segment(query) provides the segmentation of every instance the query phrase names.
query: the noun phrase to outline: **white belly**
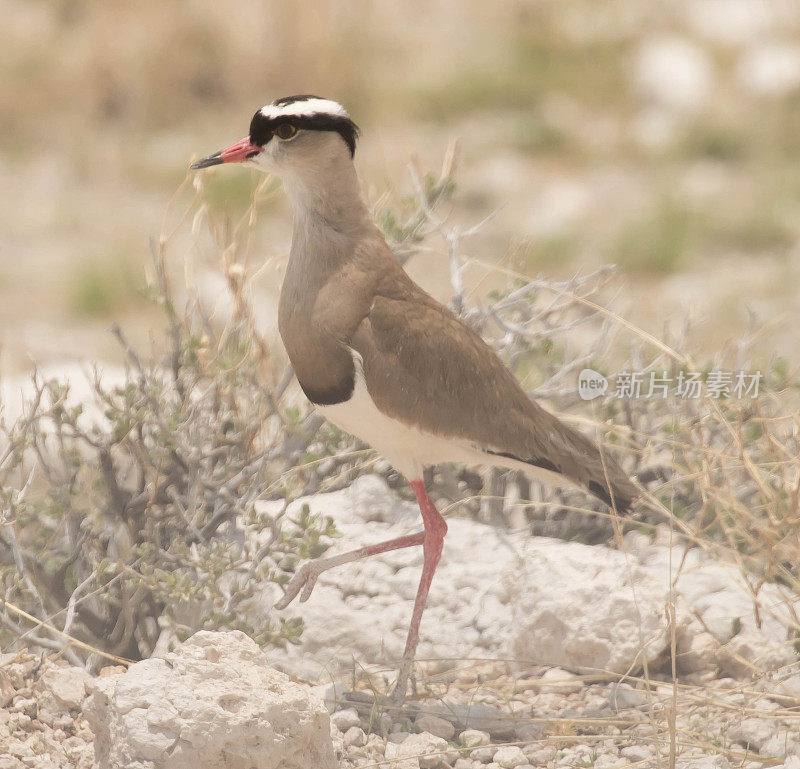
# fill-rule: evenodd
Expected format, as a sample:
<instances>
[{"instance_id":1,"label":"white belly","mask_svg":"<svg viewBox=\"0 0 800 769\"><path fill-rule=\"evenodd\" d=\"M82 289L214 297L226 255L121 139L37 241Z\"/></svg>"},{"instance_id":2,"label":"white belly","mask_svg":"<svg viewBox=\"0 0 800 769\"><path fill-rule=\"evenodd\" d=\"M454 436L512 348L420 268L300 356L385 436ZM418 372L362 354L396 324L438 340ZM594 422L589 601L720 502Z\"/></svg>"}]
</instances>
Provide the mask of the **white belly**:
<instances>
[{"instance_id":1,"label":"white belly","mask_svg":"<svg viewBox=\"0 0 800 769\"><path fill-rule=\"evenodd\" d=\"M354 392L348 401L330 406L317 406L318 411L327 419L344 431L357 437L375 449L409 480L421 480L423 467L446 462L460 462L468 464L479 464L485 461L485 455L470 447L468 443L428 433L384 414L376 406L366 387L361 357L353 352L356 371Z\"/></svg>"},{"instance_id":2,"label":"white belly","mask_svg":"<svg viewBox=\"0 0 800 769\"><path fill-rule=\"evenodd\" d=\"M318 411L327 419L342 430L361 439L390 461L394 468L408 480L421 480L424 467L449 462L455 462L470 465L492 465L521 471L530 476L556 486L569 486L573 483L561 475L496 453L488 453L466 439L439 436L385 415L376 406L366 387L361 356L353 351L356 375L353 394L348 401L330 406L317 406ZM497 447L487 447L497 452Z\"/></svg>"}]
</instances>

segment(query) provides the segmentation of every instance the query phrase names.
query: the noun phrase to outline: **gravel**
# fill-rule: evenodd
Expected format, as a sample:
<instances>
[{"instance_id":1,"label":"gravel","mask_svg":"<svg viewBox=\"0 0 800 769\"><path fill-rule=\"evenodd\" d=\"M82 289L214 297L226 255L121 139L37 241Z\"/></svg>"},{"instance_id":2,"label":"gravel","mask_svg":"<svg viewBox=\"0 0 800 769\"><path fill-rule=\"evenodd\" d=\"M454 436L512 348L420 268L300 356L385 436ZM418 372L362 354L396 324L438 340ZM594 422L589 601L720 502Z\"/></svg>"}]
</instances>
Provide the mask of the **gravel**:
<instances>
[{"instance_id":1,"label":"gravel","mask_svg":"<svg viewBox=\"0 0 800 769\"><path fill-rule=\"evenodd\" d=\"M671 705L672 684L651 679L649 699L645 690L624 682L593 681L587 677L570 678L569 692L544 691L557 677L546 670L530 671L522 678L501 664L479 663L480 683L468 666L436 679L436 689L420 688L420 694L402 713L373 711L373 718L367 717L370 694L363 692L357 705L344 701L348 694L337 689L338 707L331 716L331 733L337 764L344 769L390 761L386 769L514 769L592 766L596 769L613 769L634 763L646 769L656 766L655 745L659 746L661 764L668 754L669 734L664 707ZM677 713L678 734L697 734L696 745L679 744L677 766L683 769L730 769L738 764L753 769L772 763L784 764L788 769L800 769L800 743L797 738L797 700L790 701L776 690L780 682L758 681L758 692L752 682L721 679L680 690ZM0 711L0 769L93 769L94 738L83 714L94 679L60 661L23 654L0 656L0 672L6 684L7 704ZM504 717L511 728L486 730L460 728L466 712L477 705L482 716ZM616 697L616 708L607 707L598 718L598 702L607 703L612 691ZM102 678L118 677L125 668L106 668ZM522 740L498 735L524 733L529 728L529 738ZM318 697L325 688L308 686ZM442 687L453 689L444 699ZM747 762L740 761L749 749Z\"/></svg>"}]
</instances>

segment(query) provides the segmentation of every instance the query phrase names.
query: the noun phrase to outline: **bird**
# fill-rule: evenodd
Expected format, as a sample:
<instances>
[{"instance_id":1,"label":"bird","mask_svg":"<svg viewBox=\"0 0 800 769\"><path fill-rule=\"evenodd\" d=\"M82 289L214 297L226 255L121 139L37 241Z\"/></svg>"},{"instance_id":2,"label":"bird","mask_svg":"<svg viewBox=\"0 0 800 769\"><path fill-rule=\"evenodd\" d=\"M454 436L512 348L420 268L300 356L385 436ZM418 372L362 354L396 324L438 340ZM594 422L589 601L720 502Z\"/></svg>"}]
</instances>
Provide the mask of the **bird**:
<instances>
[{"instance_id":1,"label":"bird","mask_svg":"<svg viewBox=\"0 0 800 769\"><path fill-rule=\"evenodd\" d=\"M276 99L254 113L245 138L190 165L193 170L235 162L280 177L293 214L292 244L279 299L278 328L289 359L305 396L327 420L373 447L408 481L420 508L422 531L300 565L274 608L283 610L299 593L301 602L308 599L322 571L379 553L421 546L423 565L404 651L389 702L402 705L412 671L421 621L436 567L441 557L447 524L425 489L423 469L446 462L511 468L556 485L578 485L619 513L627 513L641 491L614 459L583 434L563 422L526 395L519 382L480 335L414 282L404 270L371 215L362 193L354 162L360 130L339 102L307 93Z\"/></svg>"}]
</instances>

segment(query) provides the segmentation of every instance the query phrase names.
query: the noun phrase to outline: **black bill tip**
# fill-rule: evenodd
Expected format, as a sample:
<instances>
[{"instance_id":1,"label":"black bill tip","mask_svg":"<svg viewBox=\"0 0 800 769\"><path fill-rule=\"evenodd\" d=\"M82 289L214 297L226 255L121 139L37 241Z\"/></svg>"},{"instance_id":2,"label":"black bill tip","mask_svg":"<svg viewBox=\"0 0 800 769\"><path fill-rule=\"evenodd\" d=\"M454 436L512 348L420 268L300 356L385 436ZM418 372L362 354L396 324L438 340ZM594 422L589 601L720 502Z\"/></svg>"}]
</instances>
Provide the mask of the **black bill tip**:
<instances>
[{"instance_id":1,"label":"black bill tip","mask_svg":"<svg viewBox=\"0 0 800 769\"><path fill-rule=\"evenodd\" d=\"M224 163L225 162L221 155L223 152L219 151L215 153L192 163L189 168L193 170L197 170Z\"/></svg>"}]
</instances>

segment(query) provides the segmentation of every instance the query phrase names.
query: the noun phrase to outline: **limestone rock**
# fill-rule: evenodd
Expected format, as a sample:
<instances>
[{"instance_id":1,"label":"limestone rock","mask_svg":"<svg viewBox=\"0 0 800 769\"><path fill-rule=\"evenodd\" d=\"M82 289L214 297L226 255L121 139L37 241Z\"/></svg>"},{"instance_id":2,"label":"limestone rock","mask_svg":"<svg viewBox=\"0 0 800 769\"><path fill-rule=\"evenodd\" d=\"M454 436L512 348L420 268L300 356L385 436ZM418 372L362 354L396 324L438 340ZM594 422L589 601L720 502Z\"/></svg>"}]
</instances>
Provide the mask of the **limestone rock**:
<instances>
[{"instance_id":1,"label":"limestone rock","mask_svg":"<svg viewBox=\"0 0 800 769\"><path fill-rule=\"evenodd\" d=\"M386 747L386 758L400 761L397 765L405 769L413 767L415 762L420 769L436 769L456 759L457 754L451 751L447 742L441 738L426 732L411 734L401 743L388 743Z\"/></svg>"},{"instance_id":2,"label":"limestone rock","mask_svg":"<svg viewBox=\"0 0 800 769\"><path fill-rule=\"evenodd\" d=\"M77 667L61 667L57 665L49 665L47 670L43 674L41 678L42 685L54 696L58 704L69 709L81 709L88 689L92 682L91 676L85 671Z\"/></svg>"},{"instance_id":3,"label":"limestone rock","mask_svg":"<svg viewBox=\"0 0 800 769\"><path fill-rule=\"evenodd\" d=\"M367 738L365 732L359 726L353 726L346 731L343 738L343 744L346 746L362 747L367 744Z\"/></svg>"},{"instance_id":4,"label":"limestone rock","mask_svg":"<svg viewBox=\"0 0 800 769\"><path fill-rule=\"evenodd\" d=\"M668 596L668 586L659 584L622 553L608 549L539 538L528 542L517 569L507 577L507 588L512 597L515 633L513 640L513 656L531 663L571 668L591 668L623 673L641 663L645 656L652 660L665 646L664 604Z\"/></svg>"},{"instance_id":5,"label":"limestone rock","mask_svg":"<svg viewBox=\"0 0 800 769\"><path fill-rule=\"evenodd\" d=\"M266 655L242 632L214 632L200 631L164 659L152 658L132 665L124 675L96 679L85 711L94 732L97 769L214 769L221 767L246 767L250 769L305 769L310 766L331 769L336 766L330 734L329 716L322 702L283 674L271 668Z\"/></svg>"},{"instance_id":6,"label":"limestone rock","mask_svg":"<svg viewBox=\"0 0 800 769\"><path fill-rule=\"evenodd\" d=\"M715 672L717 667L717 656L719 648L719 644L715 638L705 631L687 636L683 635L678 644L677 665L682 672L691 673L698 673Z\"/></svg>"},{"instance_id":7,"label":"limestone rock","mask_svg":"<svg viewBox=\"0 0 800 769\"><path fill-rule=\"evenodd\" d=\"M738 743L744 747L756 752L761 753L763 747L773 735L776 730L775 724L768 719L754 718L746 718L739 723L731 726L728 732L728 738L733 742Z\"/></svg>"},{"instance_id":8,"label":"limestone rock","mask_svg":"<svg viewBox=\"0 0 800 769\"><path fill-rule=\"evenodd\" d=\"M348 708L335 712L330 718L331 723L341 732L344 733L349 729L360 725L360 719L356 708Z\"/></svg>"},{"instance_id":9,"label":"limestone rock","mask_svg":"<svg viewBox=\"0 0 800 769\"><path fill-rule=\"evenodd\" d=\"M659 542L639 541L630 555L602 546L587 546L549 538L506 533L470 520L453 518L422 622L419 658L514 657L536 664L569 668L593 667L624 672L638 663L644 647L650 659L666 651L667 637L663 610L671 582L677 578L679 661L683 672L711 673L717 664L703 626L724 645L736 636L731 651L748 638L754 660L765 671L793 661L787 633L794 621L779 587L765 583L758 593L763 606L760 629L755 626L752 596L733 565L713 561L699 549L669 548L662 537ZM293 604L276 617L302 616L307 629L299 645L269 651L273 666L307 680L344 678L352 662L381 665L402 655L412 606L420 576L422 556L419 548L391 552L323 573L308 603ZM287 510L290 516L306 503L314 513L333 517L341 534L328 554L347 551L360 544L387 540L419 528L417 505L400 500L380 476L362 476L346 489L296 500ZM457 729L478 728L498 739L515 739L514 729L501 734L509 719L473 704L468 713L425 709L454 723ZM264 584L246 611L245 619L255 623L270 612L279 592L273 584ZM278 514L283 502L258 502L259 513ZM328 686L325 697L330 711L341 694ZM728 665L729 675L751 674ZM178 618L190 627L197 617Z\"/></svg>"},{"instance_id":10,"label":"limestone rock","mask_svg":"<svg viewBox=\"0 0 800 769\"><path fill-rule=\"evenodd\" d=\"M527 764L527 758L519 746L504 746L498 748L493 758L494 762L504 769L512 769Z\"/></svg>"},{"instance_id":11,"label":"limestone rock","mask_svg":"<svg viewBox=\"0 0 800 769\"><path fill-rule=\"evenodd\" d=\"M646 705L648 701L648 695L646 691L639 689L634 689L630 684L613 682L606 689L608 701L614 711L636 708Z\"/></svg>"},{"instance_id":12,"label":"limestone rock","mask_svg":"<svg viewBox=\"0 0 800 769\"><path fill-rule=\"evenodd\" d=\"M785 643L765 638L764 634L753 628L746 628L717 650L716 660L721 674L737 678L750 678L756 676L760 670L774 670L790 664L796 660L793 649Z\"/></svg>"}]
</instances>

